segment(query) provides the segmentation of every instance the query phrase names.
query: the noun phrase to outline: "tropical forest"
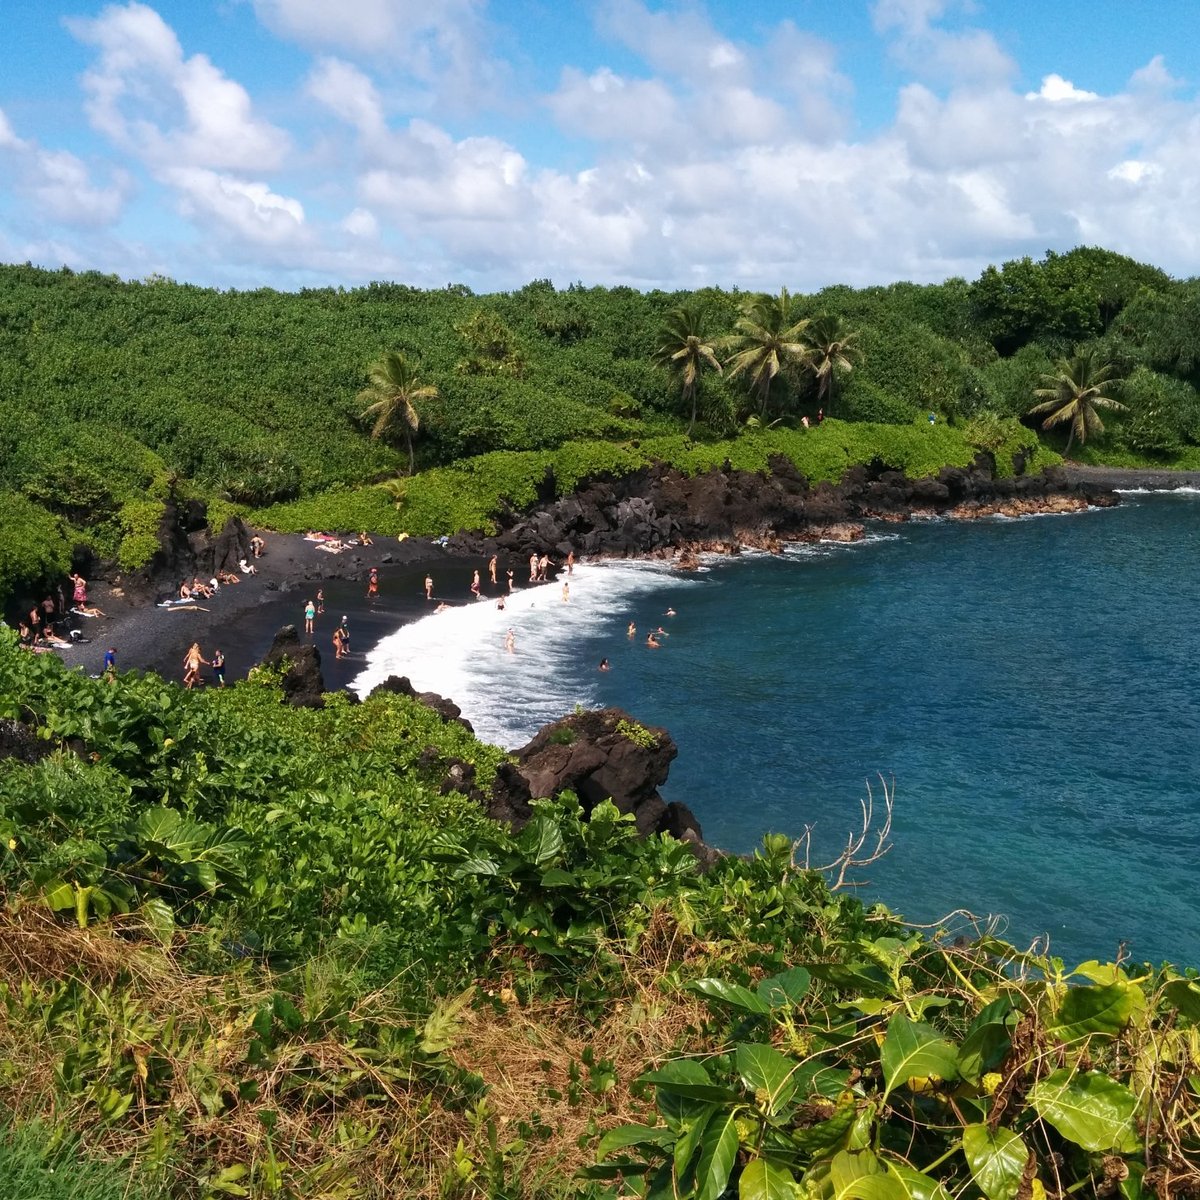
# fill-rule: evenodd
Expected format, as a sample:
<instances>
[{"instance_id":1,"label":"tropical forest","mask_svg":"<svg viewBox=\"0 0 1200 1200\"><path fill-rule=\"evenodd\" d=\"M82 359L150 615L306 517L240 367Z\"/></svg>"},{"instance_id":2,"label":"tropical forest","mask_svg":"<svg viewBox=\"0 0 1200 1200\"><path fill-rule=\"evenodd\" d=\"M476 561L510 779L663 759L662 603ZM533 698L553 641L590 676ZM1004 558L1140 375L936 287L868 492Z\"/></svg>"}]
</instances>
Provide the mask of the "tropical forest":
<instances>
[{"instance_id":1,"label":"tropical forest","mask_svg":"<svg viewBox=\"0 0 1200 1200\"><path fill-rule=\"evenodd\" d=\"M826 859L781 832L741 856L644 829L612 802L565 793L533 801L522 824L492 820L479 800L513 769L509 754L409 694L331 692L311 708L287 703L282 667L259 667L230 687L186 690L146 670L89 674L19 647L16 631L0 625L0 1200L476 1198L623 1200L1171 1200L1200 1196L1200 979L1195 964L1064 958L957 922L915 928L871 898L870 865L886 850L894 785L878 780L843 851ZM236 518L263 532L368 531L379 541L490 531L507 514L663 463L684 475L791 468L816 484L865 465L919 479L986 460L1000 478L1073 464L1200 470L1200 285L1096 247L990 266L977 279L856 289L656 292L535 282L504 295L379 283L353 289L218 291L175 282L0 265L0 605L7 613L81 562L125 574L148 568L166 508L197 502L214 532ZM612 736L653 754L667 731L623 717ZM577 710L553 725L550 742L569 750L590 716ZM1007 837L983 801L979 836ZM1047 714L1054 727L1084 720L1082 712Z\"/></svg>"}]
</instances>

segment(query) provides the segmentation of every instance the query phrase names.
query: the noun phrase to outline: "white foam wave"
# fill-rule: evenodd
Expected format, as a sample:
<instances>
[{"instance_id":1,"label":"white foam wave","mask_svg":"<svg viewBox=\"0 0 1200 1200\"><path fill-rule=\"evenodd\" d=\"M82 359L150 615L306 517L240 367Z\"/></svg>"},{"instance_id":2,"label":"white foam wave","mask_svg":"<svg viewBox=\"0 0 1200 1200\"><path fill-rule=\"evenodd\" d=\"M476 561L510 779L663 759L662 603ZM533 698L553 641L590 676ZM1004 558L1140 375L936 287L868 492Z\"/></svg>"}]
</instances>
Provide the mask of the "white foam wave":
<instances>
[{"instance_id":1,"label":"white foam wave","mask_svg":"<svg viewBox=\"0 0 1200 1200\"><path fill-rule=\"evenodd\" d=\"M1128 495L1172 495L1176 494L1191 495L1200 495L1200 487L1190 486L1181 486L1177 487L1166 487L1160 488L1144 487L1116 488L1112 489L1119 494Z\"/></svg>"},{"instance_id":2,"label":"white foam wave","mask_svg":"<svg viewBox=\"0 0 1200 1200\"><path fill-rule=\"evenodd\" d=\"M902 540L903 534L896 532L869 531L862 537L849 542L829 539L823 539L817 542L799 542L787 543L783 549L784 557L796 559L824 558L872 544Z\"/></svg>"},{"instance_id":3,"label":"white foam wave","mask_svg":"<svg viewBox=\"0 0 1200 1200\"><path fill-rule=\"evenodd\" d=\"M562 602L562 580L513 592L500 611L492 600L467 603L408 624L384 639L366 655L367 666L350 686L362 696L391 675L407 675L417 689L434 691L455 700L482 740L509 747L524 743L539 727L568 713L576 703L594 707L596 699L587 689L588 672L579 671L580 642L603 629L620 630L631 601L643 595L705 585L701 580L682 575L660 562L623 561L580 564L569 578L570 601ZM505 635L512 627L516 642L514 654L504 651ZM571 681L585 679L582 693Z\"/></svg>"}]
</instances>

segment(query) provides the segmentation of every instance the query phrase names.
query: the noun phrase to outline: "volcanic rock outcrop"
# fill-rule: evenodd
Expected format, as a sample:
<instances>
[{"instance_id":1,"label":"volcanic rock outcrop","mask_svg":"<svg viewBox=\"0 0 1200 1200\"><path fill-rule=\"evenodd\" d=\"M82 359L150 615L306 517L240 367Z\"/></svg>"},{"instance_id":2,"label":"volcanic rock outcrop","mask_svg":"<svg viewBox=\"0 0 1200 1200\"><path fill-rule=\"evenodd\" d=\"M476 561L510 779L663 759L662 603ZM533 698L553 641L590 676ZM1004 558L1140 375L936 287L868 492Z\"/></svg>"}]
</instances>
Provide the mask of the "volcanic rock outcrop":
<instances>
[{"instance_id":1,"label":"volcanic rock outcrop","mask_svg":"<svg viewBox=\"0 0 1200 1200\"><path fill-rule=\"evenodd\" d=\"M295 707L320 708L324 706L325 687L320 665L320 652L315 646L302 641L294 625L286 625L275 635L271 647L261 662L261 666L283 666L282 687L285 701Z\"/></svg>"},{"instance_id":2,"label":"volcanic rock outcrop","mask_svg":"<svg viewBox=\"0 0 1200 1200\"><path fill-rule=\"evenodd\" d=\"M731 551L743 546L777 549L781 542L829 537L847 541L861 535L859 522L874 518L895 521L922 514L963 516L1073 510L1115 504L1118 499L1106 488L1073 482L1057 467L1033 476L997 477L993 456L981 452L969 468L945 467L935 477L912 479L880 462L849 468L839 483L812 483L781 455L771 458L768 472L735 471L728 466L692 476L661 464L618 477L602 475L583 482L574 493L542 504L524 515L511 510L499 516L494 538L465 532L450 540L453 548L475 554L500 552L522 557L551 548L561 556L571 549L581 556L665 555L713 549ZM543 492L553 492L550 478Z\"/></svg>"}]
</instances>

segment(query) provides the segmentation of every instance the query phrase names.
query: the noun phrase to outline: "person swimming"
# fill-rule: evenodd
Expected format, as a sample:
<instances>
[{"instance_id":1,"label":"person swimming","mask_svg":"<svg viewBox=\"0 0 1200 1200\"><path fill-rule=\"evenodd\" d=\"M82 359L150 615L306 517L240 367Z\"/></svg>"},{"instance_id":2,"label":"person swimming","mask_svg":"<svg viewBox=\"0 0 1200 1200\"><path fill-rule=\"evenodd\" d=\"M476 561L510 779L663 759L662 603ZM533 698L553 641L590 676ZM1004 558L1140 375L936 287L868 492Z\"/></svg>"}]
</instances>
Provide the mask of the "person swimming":
<instances>
[{"instance_id":1,"label":"person swimming","mask_svg":"<svg viewBox=\"0 0 1200 1200\"><path fill-rule=\"evenodd\" d=\"M635 622L631 621L628 626L627 631L627 636L631 638L635 636L637 631Z\"/></svg>"},{"instance_id":2,"label":"person swimming","mask_svg":"<svg viewBox=\"0 0 1200 1200\"><path fill-rule=\"evenodd\" d=\"M511 626L507 631L504 644L505 651L510 654L515 652L515 633Z\"/></svg>"},{"instance_id":3,"label":"person swimming","mask_svg":"<svg viewBox=\"0 0 1200 1200\"><path fill-rule=\"evenodd\" d=\"M646 644L650 648L659 648L661 644L658 639L655 633L653 631L647 635Z\"/></svg>"},{"instance_id":4,"label":"person swimming","mask_svg":"<svg viewBox=\"0 0 1200 1200\"><path fill-rule=\"evenodd\" d=\"M608 658L606 657L599 662L598 670L606 672L610 670L610 664Z\"/></svg>"},{"instance_id":5,"label":"person swimming","mask_svg":"<svg viewBox=\"0 0 1200 1200\"><path fill-rule=\"evenodd\" d=\"M664 615L668 617L673 617L677 615L673 607L669 607L666 611Z\"/></svg>"}]
</instances>

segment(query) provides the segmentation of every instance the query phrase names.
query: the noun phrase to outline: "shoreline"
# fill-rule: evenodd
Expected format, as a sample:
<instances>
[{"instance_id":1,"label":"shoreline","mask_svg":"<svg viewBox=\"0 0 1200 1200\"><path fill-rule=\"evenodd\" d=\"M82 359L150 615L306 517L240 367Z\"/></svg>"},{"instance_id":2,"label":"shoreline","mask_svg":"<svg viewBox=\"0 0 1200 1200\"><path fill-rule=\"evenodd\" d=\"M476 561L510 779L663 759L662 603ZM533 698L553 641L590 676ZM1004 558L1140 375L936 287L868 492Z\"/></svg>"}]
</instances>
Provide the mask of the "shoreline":
<instances>
[{"instance_id":1,"label":"shoreline","mask_svg":"<svg viewBox=\"0 0 1200 1200\"><path fill-rule=\"evenodd\" d=\"M265 656L279 630L289 624L302 631L304 602L324 587L325 608L311 641L319 651L326 690L346 689L364 667L367 653L400 627L431 613L422 588L426 571L435 577L435 598L452 604L469 603L471 572L480 570L483 595L491 601L506 590L505 567L512 565L518 589L526 585L526 555L496 546L500 539L459 532L445 545L427 538L375 538L371 546L350 546L336 557L302 536L260 530L268 549L255 563L259 573L221 588L216 596L193 609L157 607L154 603L134 600L107 581L93 581L89 600L108 614L104 618L78 619L85 642L57 652L68 665L99 675L107 648L116 648L118 670L155 671L171 682L181 680L183 655L194 640L199 642L206 659L217 646L225 653L229 682L240 679ZM1111 468L1069 464L1059 469L1068 488L1163 491L1200 487L1200 472L1174 472L1142 468ZM652 560L679 560L700 549L724 553L798 539L748 530L736 538L715 538L704 548L684 540L632 555ZM352 636L350 657L336 660L330 638L337 619L345 613ZM488 584L486 568L489 547L496 547L500 559L497 588ZM367 600L365 582L372 566L379 569L380 593L374 604ZM915 505L901 520L923 516L923 506ZM600 552L589 560L631 556ZM827 530L812 529L813 540L819 540Z\"/></svg>"},{"instance_id":2,"label":"shoreline","mask_svg":"<svg viewBox=\"0 0 1200 1200\"><path fill-rule=\"evenodd\" d=\"M198 640L206 659L218 646L225 654L229 683L242 678L265 656L280 628L290 624L303 631L305 602L323 587L326 612L317 618L312 642L320 652L322 673L328 691L343 689L362 668L366 650L389 632L429 611L422 583L427 572L435 579L435 598L454 603L460 593L467 597L472 570L478 567L486 578L485 563L425 539L376 538L371 546L353 546L334 557L300 536L259 531L266 542L265 555L253 561L258 573L222 587L211 600L201 600L196 608L161 608L154 603L131 600L119 587L97 579L89 588L89 600L108 615L78 622L89 642L59 652L65 663L99 675L107 648L116 648L118 671L154 671L173 683L182 680L182 657L191 643ZM335 659L330 635L342 614L349 616L352 654L343 660ZM372 566L379 569L380 595L373 605L366 597L366 579ZM204 668L205 686L212 686L211 670Z\"/></svg>"}]
</instances>

